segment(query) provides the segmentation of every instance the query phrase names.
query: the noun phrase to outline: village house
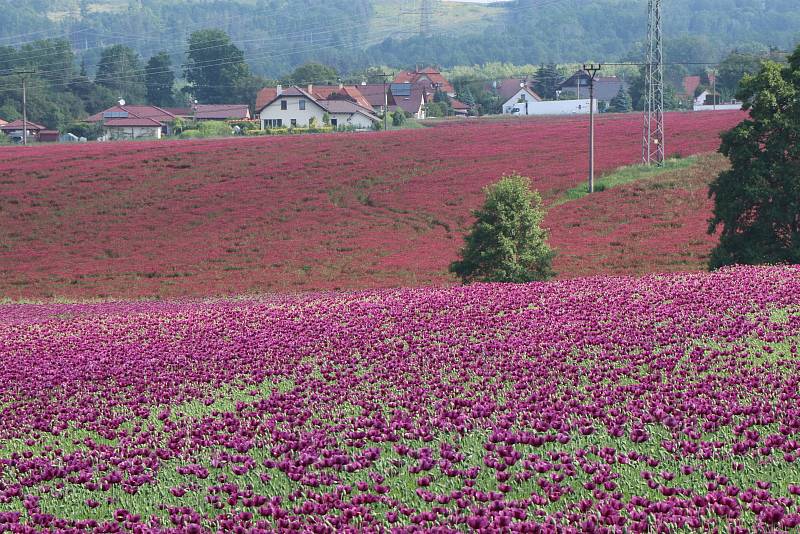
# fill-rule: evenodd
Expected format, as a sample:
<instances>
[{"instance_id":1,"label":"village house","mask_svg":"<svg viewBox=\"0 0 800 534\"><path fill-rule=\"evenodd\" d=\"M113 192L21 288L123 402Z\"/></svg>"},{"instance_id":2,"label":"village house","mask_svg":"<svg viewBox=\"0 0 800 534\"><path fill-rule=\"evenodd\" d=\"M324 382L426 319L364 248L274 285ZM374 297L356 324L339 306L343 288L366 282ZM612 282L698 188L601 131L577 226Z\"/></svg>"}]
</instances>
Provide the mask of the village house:
<instances>
[{"instance_id":1,"label":"village house","mask_svg":"<svg viewBox=\"0 0 800 534\"><path fill-rule=\"evenodd\" d=\"M45 133L45 138L48 142L51 139L53 130L49 130L44 126L28 121L24 125L23 120L19 119L0 126L0 132L8 136L12 139L18 142L22 142L24 135L23 131L27 129L28 138L32 141L39 141L40 134ZM59 134L56 131L56 137Z\"/></svg>"},{"instance_id":2,"label":"village house","mask_svg":"<svg viewBox=\"0 0 800 534\"><path fill-rule=\"evenodd\" d=\"M372 105L358 90L357 86L315 86L310 83L307 87L292 86L284 89L280 84L274 88L266 88L259 92L257 99L257 111L263 129L282 127L308 127L314 125L323 126L326 116L330 121L330 125L336 128L349 127L358 130L372 129L380 120L374 113Z\"/></svg>"},{"instance_id":3,"label":"village house","mask_svg":"<svg viewBox=\"0 0 800 534\"><path fill-rule=\"evenodd\" d=\"M448 96L451 107L455 115L466 116L470 112L470 106L456 99L456 93L452 84L436 69L429 67L421 70L417 68L413 71L401 71L395 77L391 85L394 88L409 85L422 93L425 104L433 102L437 92L443 92ZM409 95L411 103L402 106L396 101L396 105L403 108L414 107L416 96L416 91L413 95ZM424 113L415 112L411 113L417 118L424 118Z\"/></svg>"},{"instance_id":4,"label":"village house","mask_svg":"<svg viewBox=\"0 0 800 534\"><path fill-rule=\"evenodd\" d=\"M596 76L594 82L594 98L599 103L601 108L608 105L617 95L621 89L628 90L628 83L616 76ZM571 96L578 100L584 99L588 99L590 95L591 76L585 71L580 70L558 85L559 89L562 98Z\"/></svg>"},{"instance_id":5,"label":"village house","mask_svg":"<svg viewBox=\"0 0 800 534\"><path fill-rule=\"evenodd\" d=\"M141 105L129 105L122 103L86 118L86 122L102 125L103 131L102 139L111 140L161 139L162 135L170 135L172 131L172 125L180 116L157 106Z\"/></svg>"},{"instance_id":6,"label":"village house","mask_svg":"<svg viewBox=\"0 0 800 534\"><path fill-rule=\"evenodd\" d=\"M531 115L533 110L533 102L541 102L542 98L524 81L519 81L515 89L510 83L505 83L498 88L498 93L503 101L502 109L504 114Z\"/></svg>"},{"instance_id":7,"label":"village house","mask_svg":"<svg viewBox=\"0 0 800 534\"><path fill-rule=\"evenodd\" d=\"M9 121L6 121L1 118L0 119L0 126L4 126L9 123L7 122Z\"/></svg>"},{"instance_id":8,"label":"village house","mask_svg":"<svg viewBox=\"0 0 800 534\"><path fill-rule=\"evenodd\" d=\"M390 111L400 110L417 119L426 119L426 111L425 107L428 95L423 86L406 83L392 83L389 88L394 105L390 105Z\"/></svg>"},{"instance_id":9,"label":"village house","mask_svg":"<svg viewBox=\"0 0 800 534\"><path fill-rule=\"evenodd\" d=\"M451 83L436 69L429 67L420 70L416 69L413 71L401 71L395 77L392 84L403 84L407 83L419 86L425 89L428 94L433 95L438 91L442 91L452 98L456 96L455 90Z\"/></svg>"}]
</instances>

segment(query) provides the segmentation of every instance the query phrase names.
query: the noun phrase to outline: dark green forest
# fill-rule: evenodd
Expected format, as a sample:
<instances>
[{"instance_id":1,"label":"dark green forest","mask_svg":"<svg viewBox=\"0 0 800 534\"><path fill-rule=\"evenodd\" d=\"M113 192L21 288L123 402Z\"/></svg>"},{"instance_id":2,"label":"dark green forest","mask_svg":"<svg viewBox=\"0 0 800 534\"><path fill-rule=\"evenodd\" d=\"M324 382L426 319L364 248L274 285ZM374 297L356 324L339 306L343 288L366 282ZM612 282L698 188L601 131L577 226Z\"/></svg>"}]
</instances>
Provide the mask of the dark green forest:
<instances>
[{"instance_id":1,"label":"dark green forest","mask_svg":"<svg viewBox=\"0 0 800 534\"><path fill-rule=\"evenodd\" d=\"M644 32L646 0L516 0L496 9L496 14L480 25L460 25L456 19L438 23L429 37L416 36L413 17L400 17L403 5L413 5L413 1L367 0L147 0L74 0L0 0L0 44L10 45L44 37L63 37L69 40L78 56L92 72L104 47L115 44L126 44L145 58L166 50L175 64L182 64L188 35L197 29L212 28L224 30L244 53L254 74L275 78L286 74L297 66L311 60L330 65L344 73L375 65L403 66L415 63L433 63L444 67L499 61L521 64L559 63L588 60L607 61L636 57ZM695 48L694 55L710 61L719 60L731 50L764 51L773 48L787 50L800 40L800 11L796 0L669 0L664 3L664 27L667 40L690 41Z\"/></svg>"}]
</instances>

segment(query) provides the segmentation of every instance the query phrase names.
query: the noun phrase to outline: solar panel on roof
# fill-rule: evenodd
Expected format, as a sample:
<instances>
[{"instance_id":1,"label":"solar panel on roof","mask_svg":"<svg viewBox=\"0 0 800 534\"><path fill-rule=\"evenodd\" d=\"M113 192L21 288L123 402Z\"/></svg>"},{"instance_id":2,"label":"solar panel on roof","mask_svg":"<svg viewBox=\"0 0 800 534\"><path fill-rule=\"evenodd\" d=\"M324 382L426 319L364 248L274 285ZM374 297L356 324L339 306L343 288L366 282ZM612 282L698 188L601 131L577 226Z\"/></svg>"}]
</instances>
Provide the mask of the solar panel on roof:
<instances>
[{"instance_id":1,"label":"solar panel on roof","mask_svg":"<svg viewBox=\"0 0 800 534\"><path fill-rule=\"evenodd\" d=\"M125 118L129 118L129 113L126 111L114 111L110 112L105 112L102 116L106 119Z\"/></svg>"},{"instance_id":2,"label":"solar panel on roof","mask_svg":"<svg viewBox=\"0 0 800 534\"><path fill-rule=\"evenodd\" d=\"M411 96L411 84L391 84L391 91L393 95L398 96Z\"/></svg>"}]
</instances>

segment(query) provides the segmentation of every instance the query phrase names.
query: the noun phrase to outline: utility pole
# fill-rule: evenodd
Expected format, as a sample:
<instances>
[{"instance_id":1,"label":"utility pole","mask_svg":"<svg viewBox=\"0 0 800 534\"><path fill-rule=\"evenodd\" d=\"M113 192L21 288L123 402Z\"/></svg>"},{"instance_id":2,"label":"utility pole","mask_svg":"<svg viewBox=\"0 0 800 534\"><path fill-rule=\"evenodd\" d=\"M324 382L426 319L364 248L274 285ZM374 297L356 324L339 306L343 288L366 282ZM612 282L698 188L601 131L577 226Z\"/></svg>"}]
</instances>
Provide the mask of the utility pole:
<instances>
[{"instance_id":1,"label":"utility pole","mask_svg":"<svg viewBox=\"0 0 800 534\"><path fill-rule=\"evenodd\" d=\"M390 77L394 77L394 74L384 73L380 73L375 75L381 77L383 81L384 91L384 108L383 106L384 131L386 131L388 127L388 102L387 79Z\"/></svg>"},{"instance_id":2,"label":"utility pole","mask_svg":"<svg viewBox=\"0 0 800 534\"><path fill-rule=\"evenodd\" d=\"M647 51L645 66L645 89L644 120L642 144L642 160L643 164L649 165L653 162L662 166L665 158L664 102L663 59L661 9L661 0L648 0Z\"/></svg>"},{"instance_id":3,"label":"utility pole","mask_svg":"<svg viewBox=\"0 0 800 534\"><path fill-rule=\"evenodd\" d=\"M27 105L27 76L31 74L35 74L36 70L34 69L29 69L25 70L19 70L15 73L22 76L22 97L23 119L23 145L27 145L28 136Z\"/></svg>"},{"instance_id":4,"label":"utility pole","mask_svg":"<svg viewBox=\"0 0 800 534\"><path fill-rule=\"evenodd\" d=\"M589 87L590 93L590 114L589 137L589 176L588 189L589 193L594 193L594 82L598 71L602 68L602 64L584 64L582 69L590 75Z\"/></svg>"}]
</instances>

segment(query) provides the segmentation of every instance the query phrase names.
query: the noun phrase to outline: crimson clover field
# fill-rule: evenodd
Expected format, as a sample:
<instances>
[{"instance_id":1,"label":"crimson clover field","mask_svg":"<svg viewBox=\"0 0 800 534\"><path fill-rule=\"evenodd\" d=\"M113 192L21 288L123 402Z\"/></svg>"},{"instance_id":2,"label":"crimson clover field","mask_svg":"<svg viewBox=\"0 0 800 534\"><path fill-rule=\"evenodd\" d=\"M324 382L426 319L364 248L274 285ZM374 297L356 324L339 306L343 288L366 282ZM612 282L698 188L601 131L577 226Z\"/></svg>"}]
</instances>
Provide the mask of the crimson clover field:
<instances>
[{"instance_id":1,"label":"crimson clover field","mask_svg":"<svg viewBox=\"0 0 800 534\"><path fill-rule=\"evenodd\" d=\"M456 283L446 269L455 258L483 194L481 189L505 173L518 172L531 177L548 206L565 191L584 182L587 172L585 117L569 117L488 122L464 121L432 128L371 134L303 136L182 142L89 144L0 149L0 296L16 300L167 297L439 285ZM554 267L562 278L599 274L625 274L702 269L715 238L705 235L711 207L706 194L710 171L665 190L604 191L592 197L552 207L545 221L558 254ZM717 150L720 133L743 119L742 112L668 113L669 153L687 155ZM597 122L597 174L640 161L641 117L636 114L602 115ZM698 168L717 170L718 161Z\"/></svg>"},{"instance_id":2,"label":"crimson clover field","mask_svg":"<svg viewBox=\"0 0 800 534\"><path fill-rule=\"evenodd\" d=\"M8 305L0 307L0 393L3 425L0 431L0 531L34 528L151 531L172 528L183 531L362 530L427 528L555 532L714 530L740 532L795 529L800 523L800 359L800 271L797 267L737 268L710 273L592 278L524 285L476 285L464 288L383 290L252 299L88 304Z\"/></svg>"}]
</instances>

